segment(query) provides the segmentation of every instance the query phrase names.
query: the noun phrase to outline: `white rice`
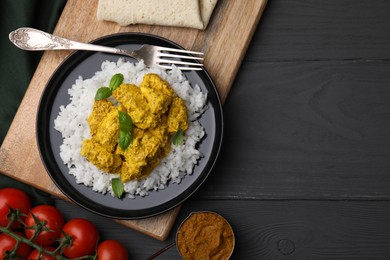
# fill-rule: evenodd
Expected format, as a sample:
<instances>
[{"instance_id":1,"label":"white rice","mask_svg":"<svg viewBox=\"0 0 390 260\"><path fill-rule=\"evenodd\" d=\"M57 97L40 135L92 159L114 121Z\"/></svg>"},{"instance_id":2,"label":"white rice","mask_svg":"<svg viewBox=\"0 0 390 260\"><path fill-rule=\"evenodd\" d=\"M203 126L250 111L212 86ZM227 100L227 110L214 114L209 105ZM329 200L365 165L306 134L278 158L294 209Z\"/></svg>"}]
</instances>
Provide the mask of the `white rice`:
<instances>
[{"instance_id":1,"label":"white rice","mask_svg":"<svg viewBox=\"0 0 390 260\"><path fill-rule=\"evenodd\" d=\"M161 162L147 178L139 181L132 181L125 183L124 188L128 196L133 198L137 195L143 196L148 195L149 190L164 189L169 180L172 183L180 183L182 178L192 173L194 166L202 155L196 148L196 144L201 140L205 133L203 128L197 120L206 108L207 94L201 92L199 85L191 86L183 73L177 68L167 71L156 68L147 68L142 61L136 64L119 59L118 62L104 61L101 66L101 71L96 72L92 78L86 79L79 77L68 91L71 103L66 106L61 106L58 117L54 121L55 129L62 133L63 143L60 147L60 156L69 169L69 174L73 175L77 183L91 187L95 191L103 193L110 193L114 196L111 186L111 179L119 177L119 174L109 174L100 170L84 158L80 153L83 140L90 138L90 131L87 119L92 111L95 95L98 88L109 85L109 81L114 74L123 73L125 83L131 83L139 86L145 74L150 73L158 74L162 78L168 81L179 97L185 101L189 118L189 127L184 137L184 144L179 146L172 145L171 151Z\"/></svg>"}]
</instances>

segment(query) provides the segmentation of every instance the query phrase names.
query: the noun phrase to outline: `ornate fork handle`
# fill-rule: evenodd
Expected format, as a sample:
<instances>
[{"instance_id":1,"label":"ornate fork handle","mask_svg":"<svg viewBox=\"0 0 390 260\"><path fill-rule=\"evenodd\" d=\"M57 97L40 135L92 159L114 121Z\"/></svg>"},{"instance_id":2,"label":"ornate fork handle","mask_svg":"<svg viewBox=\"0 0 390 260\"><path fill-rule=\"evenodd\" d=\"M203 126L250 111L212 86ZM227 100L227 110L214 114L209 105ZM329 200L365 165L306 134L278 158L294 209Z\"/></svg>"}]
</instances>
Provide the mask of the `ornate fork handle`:
<instances>
[{"instance_id":1,"label":"ornate fork handle","mask_svg":"<svg viewBox=\"0 0 390 260\"><path fill-rule=\"evenodd\" d=\"M181 70L203 70L203 52L190 51L178 48L173 48L144 44L139 49L133 50L121 49L105 46L78 42L50 34L36 29L23 27L25 28L20 28L10 33L9 36L10 41L23 50L33 51L50 50L83 50L101 52L105 52L125 56L129 56L139 61L143 60L146 66L156 66L163 69L172 69L175 67Z\"/></svg>"},{"instance_id":2,"label":"ornate fork handle","mask_svg":"<svg viewBox=\"0 0 390 260\"><path fill-rule=\"evenodd\" d=\"M24 27L16 30L10 33L9 36L10 41L20 48L24 50L32 51L51 50L82 50L104 52L126 55L131 56L135 58L132 52L118 49L110 47L102 46L91 44L83 43L74 41L50 34L36 29Z\"/></svg>"}]
</instances>

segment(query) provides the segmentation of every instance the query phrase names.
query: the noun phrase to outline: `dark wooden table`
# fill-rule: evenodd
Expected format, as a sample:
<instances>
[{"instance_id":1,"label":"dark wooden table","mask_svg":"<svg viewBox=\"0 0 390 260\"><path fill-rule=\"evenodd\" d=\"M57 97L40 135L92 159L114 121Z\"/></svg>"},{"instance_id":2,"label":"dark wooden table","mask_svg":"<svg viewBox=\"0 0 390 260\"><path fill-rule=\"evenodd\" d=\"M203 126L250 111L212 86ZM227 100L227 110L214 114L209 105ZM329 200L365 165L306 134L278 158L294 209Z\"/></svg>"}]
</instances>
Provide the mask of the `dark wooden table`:
<instances>
[{"instance_id":1,"label":"dark wooden table","mask_svg":"<svg viewBox=\"0 0 390 260\"><path fill-rule=\"evenodd\" d=\"M182 206L176 225L168 239L162 242L85 211L59 199L57 204L67 217L80 216L88 217L98 225L103 237L120 239L127 247L132 259L143 259L174 240L178 224L192 211L205 210L215 211L226 217L234 228L236 236L236 249L231 259L390 259L390 2L385 0L379 1L294 1L270 0L267 6L224 107L226 126L226 136L221 158L215 170L200 189ZM176 249L172 248L157 259L180 259Z\"/></svg>"}]
</instances>

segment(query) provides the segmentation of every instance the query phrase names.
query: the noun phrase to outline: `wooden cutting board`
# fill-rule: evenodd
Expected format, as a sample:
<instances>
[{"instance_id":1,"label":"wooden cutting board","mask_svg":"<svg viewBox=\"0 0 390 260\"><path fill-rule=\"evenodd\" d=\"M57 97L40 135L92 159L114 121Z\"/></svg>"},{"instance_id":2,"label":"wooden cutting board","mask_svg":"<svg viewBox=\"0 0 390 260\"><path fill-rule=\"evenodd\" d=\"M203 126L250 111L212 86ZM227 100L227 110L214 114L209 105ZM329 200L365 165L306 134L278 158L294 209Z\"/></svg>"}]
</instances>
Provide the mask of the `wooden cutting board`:
<instances>
[{"instance_id":1,"label":"wooden cutting board","mask_svg":"<svg viewBox=\"0 0 390 260\"><path fill-rule=\"evenodd\" d=\"M136 25L123 27L111 22L100 21L96 20L97 0L68 0L66 5L55 29L54 34L81 42L87 42L102 36L120 32L140 32L158 35L169 39L188 49L205 52L204 64L217 86L222 102L226 99L256 27L264 10L267 0L259 0L240 1L232 0L219 0L207 29L203 31L194 29L141 25ZM57 188L45 170L39 155L35 137L35 118L40 97L48 80L54 71L66 57L70 55L70 51L49 51L44 53L0 150L0 172L58 197L68 200ZM154 217L138 220L114 220L124 225L160 240L166 239L173 225L180 208L178 207L168 212Z\"/></svg>"}]
</instances>

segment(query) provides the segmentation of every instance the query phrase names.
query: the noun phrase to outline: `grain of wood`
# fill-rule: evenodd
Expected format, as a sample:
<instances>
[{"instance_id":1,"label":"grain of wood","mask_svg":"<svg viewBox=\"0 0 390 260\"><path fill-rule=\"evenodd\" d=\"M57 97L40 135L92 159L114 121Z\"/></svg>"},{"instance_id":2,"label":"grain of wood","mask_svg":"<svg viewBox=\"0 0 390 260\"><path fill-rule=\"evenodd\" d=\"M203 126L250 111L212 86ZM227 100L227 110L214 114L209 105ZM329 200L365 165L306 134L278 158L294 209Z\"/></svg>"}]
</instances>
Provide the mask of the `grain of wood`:
<instances>
[{"instance_id":1,"label":"grain of wood","mask_svg":"<svg viewBox=\"0 0 390 260\"><path fill-rule=\"evenodd\" d=\"M225 200L200 200L190 200L183 205L180 215L184 217L192 211L208 209L220 212L232 225L236 238L236 250L237 254L233 254L233 259L291 259L295 260L308 259L373 259L383 259L390 254L390 249L387 245L390 240L390 224L388 220L390 201L369 202L365 201L297 201ZM246 212L238 217L236 212ZM180 217L177 222L181 221Z\"/></svg>"},{"instance_id":2,"label":"grain of wood","mask_svg":"<svg viewBox=\"0 0 390 260\"><path fill-rule=\"evenodd\" d=\"M215 82L222 99L224 101L231 87L247 47L266 4L266 0L249 1L243 5L234 0L224 1L217 5L215 10L216 14L211 21L206 31L200 31L193 29L138 25L123 27L111 22L97 21L96 16L97 0L68 0L53 34L78 41L85 42L107 35L119 32L140 32L156 34L169 39L188 49L205 51L205 67L210 73ZM0 150L0 172L29 184L61 198L66 198L56 187L47 174L41 162L35 138L35 117L41 93L52 74L64 59L70 55L70 51L57 51L55 52L45 52L33 77L13 122ZM119 220L118 222L126 226L137 230L158 239L163 240L167 237L175 220L179 207L156 217L135 221L127 221ZM237 17L246 17L242 21L238 21ZM207 38L207 46L203 44Z\"/></svg>"},{"instance_id":3,"label":"grain of wood","mask_svg":"<svg viewBox=\"0 0 390 260\"><path fill-rule=\"evenodd\" d=\"M226 122L225 146L221 156L220 163L202 188L202 198L261 199L298 199L367 200L390 199L390 149L390 90L389 62L383 61L307 61L267 63L261 62L244 62L231 93L234 98L228 98L223 111L228 115L241 115L231 117Z\"/></svg>"},{"instance_id":4,"label":"grain of wood","mask_svg":"<svg viewBox=\"0 0 390 260\"><path fill-rule=\"evenodd\" d=\"M153 253L174 241L176 231L180 223L192 212L196 211L209 210L217 212L224 216L230 223L235 233L236 243L232 259L261 259L300 260L304 259L315 260L343 260L347 259L366 260L386 260L390 254L390 223L388 219L390 212L390 201L384 201L292 201L238 200L191 199L183 204L178 218L168 239L163 243L140 236L131 231L126 232L122 231L120 226L113 225L110 229L103 227L106 225L104 219L89 214L84 216L92 217L95 223L104 231L106 236L119 238L130 251L132 259L145 259ZM181 259L176 249L172 248L157 258L163 260ZM61 202L60 208L64 208L64 212L75 211ZM78 210L75 214L84 214Z\"/></svg>"},{"instance_id":5,"label":"grain of wood","mask_svg":"<svg viewBox=\"0 0 390 260\"><path fill-rule=\"evenodd\" d=\"M257 27L256 37L251 43L251 47L247 56L247 61L260 61L267 62L290 61L346 60L390 60L390 28L388 6L387 0L377 0L373 5L371 1L353 1L349 0L339 1L335 5L328 1L324 2L299 0L295 1L281 0L277 1L270 1L261 19L261 26Z\"/></svg>"}]
</instances>

